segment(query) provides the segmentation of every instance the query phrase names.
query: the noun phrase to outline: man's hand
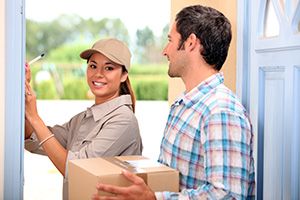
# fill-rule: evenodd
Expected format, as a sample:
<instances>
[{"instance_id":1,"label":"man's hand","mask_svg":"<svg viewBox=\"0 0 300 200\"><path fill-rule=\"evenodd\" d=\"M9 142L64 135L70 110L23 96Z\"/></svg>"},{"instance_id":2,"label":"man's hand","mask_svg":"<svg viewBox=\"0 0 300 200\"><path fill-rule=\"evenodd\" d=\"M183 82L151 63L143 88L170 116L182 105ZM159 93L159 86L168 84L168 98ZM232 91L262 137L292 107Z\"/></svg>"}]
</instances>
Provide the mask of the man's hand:
<instances>
[{"instance_id":1,"label":"man's hand","mask_svg":"<svg viewBox=\"0 0 300 200\"><path fill-rule=\"evenodd\" d=\"M108 192L114 194L114 196L100 196L96 193L93 197L93 200L141 200L139 199L148 200L155 200L156 198L154 193L145 183L142 178L141 178L134 174L124 170L122 173L132 184L131 186L126 187L122 187L99 183L97 186L97 190L100 191Z\"/></svg>"}]
</instances>

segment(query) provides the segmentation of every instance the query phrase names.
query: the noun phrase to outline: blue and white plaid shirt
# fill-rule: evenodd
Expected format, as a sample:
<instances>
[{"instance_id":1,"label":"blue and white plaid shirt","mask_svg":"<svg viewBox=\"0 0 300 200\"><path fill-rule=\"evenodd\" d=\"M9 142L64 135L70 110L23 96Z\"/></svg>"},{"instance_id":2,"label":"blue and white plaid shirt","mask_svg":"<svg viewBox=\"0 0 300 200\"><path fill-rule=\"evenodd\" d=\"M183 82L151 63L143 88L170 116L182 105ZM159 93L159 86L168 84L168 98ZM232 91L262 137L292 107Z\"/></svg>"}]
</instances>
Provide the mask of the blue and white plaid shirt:
<instances>
[{"instance_id":1,"label":"blue and white plaid shirt","mask_svg":"<svg viewBox=\"0 0 300 200\"><path fill-rule=\"evenodd\" d=\"M164 192L156 192L157 199L255 199L255 180L253 150L253 139L252 126L244 108L236 96L223 84L224 80L222 73L217 73L205 80L192 90L185 94L174 103L171 108L161 144L161 152L159 158L159 162L178 170L180 173L180 193Z\"/></svg>"}]
</instances>

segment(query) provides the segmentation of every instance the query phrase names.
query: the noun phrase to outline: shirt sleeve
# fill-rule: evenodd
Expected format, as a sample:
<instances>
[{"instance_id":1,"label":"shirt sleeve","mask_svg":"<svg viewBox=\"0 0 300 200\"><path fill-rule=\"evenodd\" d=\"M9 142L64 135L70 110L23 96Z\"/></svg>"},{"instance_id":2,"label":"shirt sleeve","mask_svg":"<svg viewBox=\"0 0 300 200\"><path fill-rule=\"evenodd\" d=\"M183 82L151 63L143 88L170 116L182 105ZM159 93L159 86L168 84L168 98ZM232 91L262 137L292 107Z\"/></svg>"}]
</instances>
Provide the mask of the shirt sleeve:
<instances>
[{"instance_id":1,"label":"shirt sleeve","mask_svg":"<svg viewBox=\"0 0 300 200\"><path fill-rule=\"evenodd\" d=\"M56 125L52 127L48 126L47 127L50 131L50 132L54 134L55 137L64 148L66 148L67 144L67 139L69 135L70 129L71 127L75 127L79 122L77 121L82 120L79 118L82 118L80 114L79 114L75 116L72 119L66 123L62 125ZM30 138L25 140L25 149L33 153L42 154L42 155L46 155L42 147L39 147L39 143L40 141L38 140L36 135L35 132L33 132Z\"/></svg>"},{"instance_id":2,"label":"shirt sleeve","mask_svg":"<svg viewBox=\"0 0 300 200\"><path fill-rule=\"evenodd\" d=\"M201 131L201 134L206 134L200 139L204 149L204 165L206 184L204 184L195 189L182 189L181 193L164 192L156 193L157 199L178 199L182 200L189 199L246 199L247 196L251 173L251 158L252 130L251 125L247 118L230 112L221 112L211 115L205 122Z\"/></svg>"},{"instance_id":3,"label":"shirt sleeve","mask_svg":"<svg viewBox=\"0 0 300 200\"><path fill-rule=\"evenodd\" d=\"M40 148L39 146L39 142L35 134L36 133L32 133L31 137L25 140L25 149L30 152L33 153L39 154L42 155L46 155L46 154L41 146Z\"/></svg>"}]
</instances>

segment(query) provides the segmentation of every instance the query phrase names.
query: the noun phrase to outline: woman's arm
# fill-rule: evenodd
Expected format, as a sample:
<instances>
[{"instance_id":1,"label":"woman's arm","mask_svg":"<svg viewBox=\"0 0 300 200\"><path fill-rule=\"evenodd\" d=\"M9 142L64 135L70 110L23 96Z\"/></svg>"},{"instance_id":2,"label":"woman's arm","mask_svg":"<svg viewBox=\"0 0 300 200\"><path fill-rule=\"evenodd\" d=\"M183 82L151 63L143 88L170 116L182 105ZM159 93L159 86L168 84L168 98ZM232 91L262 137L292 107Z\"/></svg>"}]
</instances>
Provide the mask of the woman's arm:
<instances>
[{"instance_id":1,"label":"woman's arm","mask_svg":"<svg viewBox=\"0 0 300 200\"><path fill-rule=\"evenodd\" d=\"M31 125L27 119L25 117L25 139L29 139L31 136L33 132L33 129Z\"/></svg>"},{"instance_id":2,"label":"woman's arm","mask_svg":"<svg viewBox=\"0 0 300 200\"><path fill-rule=\"evenodd\" d=\"M36 117L31 119L31 124L39 140L41 145L48 156L49 158L64 177L65 173L65 168L67 156L67 151L58 141L55 137L51 137L53 134L44 123L41 118L38 116Z\"/></svg>"},{"instance_id":3,"label":"woman's arm","mask_svg":"<svg viewBox=\"0 0 300 200\"><path fill-rule=\"evenodd\" d=\"M65 169L67 154L67 150L54 138L56 137L49 137L53 134L44 123L38 114L36 104L36 97L30 86L28 82L26 82L26 96L25 100L26 98L25 104L26 102L25 111L26 122L25 125L25 137L27 137L32 134L33 129L39 141L44 141L43 144L40 143L46 153L50 159L57 168L61 173L63 175L65 175Z\"/></svg>"}]
</instances>

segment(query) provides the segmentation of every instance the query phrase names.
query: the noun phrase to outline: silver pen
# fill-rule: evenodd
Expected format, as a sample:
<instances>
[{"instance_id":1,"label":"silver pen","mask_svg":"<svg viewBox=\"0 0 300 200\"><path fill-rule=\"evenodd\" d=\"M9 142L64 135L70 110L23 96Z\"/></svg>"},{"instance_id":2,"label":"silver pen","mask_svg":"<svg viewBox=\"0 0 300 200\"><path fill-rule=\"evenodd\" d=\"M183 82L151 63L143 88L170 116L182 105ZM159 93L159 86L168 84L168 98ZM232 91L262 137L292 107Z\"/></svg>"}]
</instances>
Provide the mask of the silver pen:
<instances>
[{"instance_id":1,"label":"silver pen","mask_svg":"<svg viewBox=\"0 0 300 200\"><path fill-rule=\"evenodd\" d=\"M28 62L28 65L30 65L42 58L45 54L43 53L40 55Z\"/></svg>"}]
</instances>

